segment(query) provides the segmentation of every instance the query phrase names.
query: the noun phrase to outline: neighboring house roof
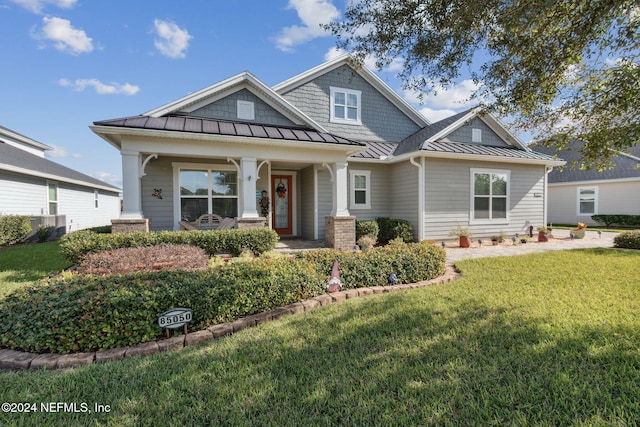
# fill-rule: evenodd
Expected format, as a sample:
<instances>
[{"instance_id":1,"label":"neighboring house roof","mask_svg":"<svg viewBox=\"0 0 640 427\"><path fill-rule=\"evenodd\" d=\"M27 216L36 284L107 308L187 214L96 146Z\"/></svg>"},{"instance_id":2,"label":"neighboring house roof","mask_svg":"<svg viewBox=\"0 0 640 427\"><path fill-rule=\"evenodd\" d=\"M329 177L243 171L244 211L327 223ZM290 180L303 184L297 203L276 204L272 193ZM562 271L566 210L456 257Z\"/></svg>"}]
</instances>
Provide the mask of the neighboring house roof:
<instances>
[{"instance_id":1,"label":"neighboring house roof","mask_svg":"<svg viewBox=\"0 0 640 427\"><path fill-rule=\"evenodd\" d=\"M20 142L34 147L41 150L48 150L52 148L52 147L25 136L19 133L7 128L3 126L0 126L0 135Z\"/></svg>"},{"instance_id":2,"label":"neighboring house roof","mask_svg":"<svg viewBox=\"0 0 640 427\"><path fill-rule=\"evenodd\" d=\"M612 169L600 171L596 169L582 170L572 166L573 162L579 164L582 158L579 151L583 145L582 141L574 140L567 144L566 148L559 151L553 147L546 147L541 144L531 144L530 147L534 147L536 151L559 157L567 161L567 166L561 170L555 168L549 175L549 183L565 183L589 181L613 180L635 178L640 178L640 145L629 148L629 153L620 153L611 159L614 165Z\"/></svg>"},{"instance_id":3,"label":"neighboring house roof","mask_svg":"<svg viewBox=\"0 0 640 427\"><path fill-rule=\"evenodd\" d=\"M310 128L277 126L252 123L176 115L172 115L161 117L151 117L142 115L117 119L93 122L95 126L119 127L133 129L159 130L185 132L215 135L276 139L288 141L322 143L347 145L361 148L364 144L325 132L321 132Z\"/></svg>"},{"instance_id":4,"label":"neighboring house roof","mask_svg":"<svg viewBox=\"0 0 640 427\"><path fill-rule=\"evenodd\" d=\"M354 66L353 60L349 54L345 54L326 62L278 84L273 87L274 91L280 94L286 93L320 76L344 65L348 65L358 73L361 77L375 88L387 99L420 127L428 126L430 123L426 118L401 97L374 73L365 66L359 67Z\"/></svg>"},{"instance_id":5,"label":"neighboring house roof","mask_svg":"<svg viewBox=\"0 0 640 427\"><path fill-rule=\"evenodd\" d=\"M120 192L120 189L94 178L46 159L0 141L0 170L4 170L17 173L70 183L82 186L114 192Z\"/></svg>"}]
</instances>

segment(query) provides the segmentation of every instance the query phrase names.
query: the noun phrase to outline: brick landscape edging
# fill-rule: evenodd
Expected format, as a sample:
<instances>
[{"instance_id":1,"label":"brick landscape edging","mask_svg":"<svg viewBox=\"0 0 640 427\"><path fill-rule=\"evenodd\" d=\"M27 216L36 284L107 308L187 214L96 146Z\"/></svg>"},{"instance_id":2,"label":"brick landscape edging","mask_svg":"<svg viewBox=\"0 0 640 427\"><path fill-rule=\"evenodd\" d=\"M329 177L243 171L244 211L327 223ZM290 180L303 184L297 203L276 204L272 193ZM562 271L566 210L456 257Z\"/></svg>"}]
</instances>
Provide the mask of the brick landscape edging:
<instances>
[{"instance_id":1,"label":"brick landscape edging","mask_svg":"<svg viewBox=\"0 0 640 427\"><path fill-rule=\"evenodd\" d=\"M142 343L134 346L118 348L95 352L64 354L37 354L7 349L0 349L0 369L10 370L67 369L139 356L145 356L167 351L180 349L235 333L247 328L252 327L298 313L302 313L320 307L358 297L363 297L375 294L421 288L432 285L448 283L459 278L460 274L450 265L446 265L445 274L434 279L413 283L388 286L379 286L359 288L328 294L323 294L302 302L295 303L266 312L244 317L234 321L215 325L202 330L161 340Z\"/></svg>"}]
</instances>

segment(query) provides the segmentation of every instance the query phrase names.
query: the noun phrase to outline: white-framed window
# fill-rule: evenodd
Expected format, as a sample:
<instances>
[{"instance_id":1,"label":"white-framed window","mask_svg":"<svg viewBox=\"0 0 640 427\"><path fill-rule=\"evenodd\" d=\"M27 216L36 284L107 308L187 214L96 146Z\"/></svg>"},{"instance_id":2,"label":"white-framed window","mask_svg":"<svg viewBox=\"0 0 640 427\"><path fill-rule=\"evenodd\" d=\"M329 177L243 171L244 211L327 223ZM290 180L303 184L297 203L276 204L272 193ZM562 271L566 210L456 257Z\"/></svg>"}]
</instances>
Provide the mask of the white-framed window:
<instances>
[{"instance_id":1,"label":"white-framed window","mask_svg":"<svg viewBox=\"0 0 640 427\"><path fill-rule=\"evenodd\" d=\"M476 128L472 128L472 142L477 143L481 143L482 141L482 129Z\"/></svg>"},{"instance_id":2,"label":"white-framed window","mask_svg":"<svg viewBox=\"0 0 640 427\"><path fill-rule=\"evenodd\" d=\"M597 214L597 209L598 187L579 187L577 190L577 215L582 216L589 216Z\"/></svg>"},{"instance_id":3,"label":"white-framed window","mask_svg":"<svg viewBox=\"0 0 640 427\"><path fill-rule=\"evenodd\" d=\"M361 91L340 88L334 87L330 87L330 106L331 110L330 117L330 122L350 124L361 124Z\"/></svg>"},{"instance_id":4,"label":"white-framed window","mask_svg":"<svg viewBox=\"0 0 640 427\"><path fill-rule=\"evenodd\" d=\"M371 172L363 170L350 170L350 209L371 209L371 204L370 200L371 194L371 182L370 180Z\"/></svg>"},{"instance_id":5,"label":"white-framed window","mask_svg":"<svg viewBox=\"0 0 640 427\"><path fill-rule=\"evenodd\" d=\"M47 189L48 211L48 215L58 215L58 183L51 181L47 181Z\"/></svg>"},{"instance_id":6,"label":"white-framed window","mask_svg":"<svg viewBox=\"0 0 640 427\"><path fill-rule=\"evenodd\" d=\"M237 100L237 115L238 119L247 120L255 120L255 108L254 103L249 101Z\"/></svg>"},{"instance_id":7,"label":"white-framed window","mask_svg":"<svg viewBox=\"0 0 640 427\"><path fill-rule=\"evenodd\" d=\"M477 223L488 222L504 222L508 220L509 216L509 202L510 170L481 169L471 168L471 220Z\"/></svg>"},{"instance_id":8,"label":"white-framed window","mask_svg":"<svg viewBox=\"0 0 640 427\"><path fill-rule=\"evenodd\" d=\"M94 207L97 209L99 206L99 191L96 189L94 189Z\"/></svg>"},{"instance_id":9,"label":"white-framed window","mask_svg":"<svg viewBox=\"0 0 640 427\"><path fill-rule=\"evenodd\" d=\"M180 197L179 213L181 220L193 221L203 214L212 213L224 217L238 217L238 191L237 172L223 165L219 167L203 169L196 167L192 168L188 166L179 169L178 174Z\"/></svg>"}]
</instances>

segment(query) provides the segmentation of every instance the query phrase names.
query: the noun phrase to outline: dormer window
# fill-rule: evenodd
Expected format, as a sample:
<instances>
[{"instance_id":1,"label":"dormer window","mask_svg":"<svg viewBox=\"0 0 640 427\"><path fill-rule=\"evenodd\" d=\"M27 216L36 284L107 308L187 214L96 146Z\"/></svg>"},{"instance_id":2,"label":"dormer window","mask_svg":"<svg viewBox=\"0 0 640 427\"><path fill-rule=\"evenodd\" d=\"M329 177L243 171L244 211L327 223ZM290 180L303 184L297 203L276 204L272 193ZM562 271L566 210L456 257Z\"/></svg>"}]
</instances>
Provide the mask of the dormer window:
<instances>
[{"instance_id":1,"label":"dormer window","mask_svg":"<svg viewBox=\"0 0 640 427\"><path fill-rule=\"evenodd\" d=\"M331 114L330 121L335 123L354 124L361 124L361 91L332 87L330 88L331 106Z\"/></svg>"},{"instance_id":2,"label":"dormer window","mask_svg":"<svg viewBox=\"0 0 640 427\"><path fill-rule=\"evenodd\" d=\"M255 110L254 103L249 101L237 100L237 115L238 119L247 120L255 120Z\"/></svg>"}]
</instances>

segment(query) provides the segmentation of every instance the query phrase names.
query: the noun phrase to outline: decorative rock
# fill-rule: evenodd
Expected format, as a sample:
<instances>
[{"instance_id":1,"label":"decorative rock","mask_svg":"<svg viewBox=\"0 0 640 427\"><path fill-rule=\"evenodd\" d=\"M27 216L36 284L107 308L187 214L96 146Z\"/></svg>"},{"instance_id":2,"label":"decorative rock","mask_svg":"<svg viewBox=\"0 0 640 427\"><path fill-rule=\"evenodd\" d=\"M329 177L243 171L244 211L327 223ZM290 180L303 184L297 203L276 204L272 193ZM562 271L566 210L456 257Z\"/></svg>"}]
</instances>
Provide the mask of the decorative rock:
<instances>
[{"instance_id":1,"label":"decorative rock","mask_svg":"<svg viewBox=\"0 0 640 427\"><path fill-rule=\"evenodd\" d=\"M331 296L333 302L341 302L346 300L346 293L344 292L340 292L336 293L332 293Z\"/></svg>"},{"instance_id":2,"label":"decorative rock","mask_svg":"<svg viewBox=\"0 0 640 427\"><path fill-rule=\"evenodd\" d=\"M28 369L33 359L34 359L39 355L35 354L28 353L12 350L2 349L4 350L0 350L0 368L9 369Z\"/></svg>"},{"instance_id":3,"label":"decorative rock","mask_svg":"<svg viewBox=\"0 0 640 427\"><path fill-rule=\"evenodd\" d=\"M351 289L349 290L344 292L347 299L355 298L359 296L359 290L357 289Z\"/></svg>"},{"instance_id":4,"label":"decorative rock","mask_svg":"<svg viewBox=\"0 0 640 427\"><path fill-rule=\"evenodd\" d=\"M367 288L360 288L359 291L359 295L362 296L372 295L374 292L372 288L365 287Z\"/></svg>"},{"instance_id":5,"label":"decorative rock","mask_svg":"<svg viewBox=\"0 0 640 427\"><path fill-rule=\"evenodd\" d=\"M231 335L234 331L234 327L230 324L219 324L211 327L207 328L212 334L214 339L215 338L219 338L227 335Z\"/></svg>"},{"instance_id":6,"label":"decorative rock","mask_svg":"<svg viewBox=\"0 0 640 427\"><path fill-rule=\"evenodd\" d=\"M249 327L254 326L249 324L250 323L244 319L246 318L241 318L229 324L233 327L232 328L234 333L240 331Z\"/></svg>"},{"instance_id":7,"label":"decorative rock","mask_svg":"<svg viewBox=\"0 0 640 427\"><path fill-rule=\"evenodd\" d=\"M166 339L158 341L158 351L163 352L172 350L176 350L184 348L185 336L181 334L180 336L176 336Z\"/></svg>"},{"instance_id":8,"label":"decorative rock","mask_svg":"<svg viewBox=\"0 0 640 427\"><path fill-rule=\"evenodd\" d=\"M319 302L322 306L331 304L332 302L333 304L333 299L331 295L325 294L323 295L317 296L313 298L311 298Z\"/></svg>"},{"instance_id":9,"label":"decorative rock","mask_svg":"<svg viewBox=\"0 0 640 427\"><path fill-rule=\"evenodd\" d=\"M213 339L213 336L211 332L207 330L199 331L187 334L185 338L185 346L191 346Z\"/></svg>"},{"instance_id":10,"label":"decorative rock","mask_svg":"<svg viewBox=\"0 0 640 427\"><path fill-rule=\"evenodd\" d=\"M296 303L290 304L282 308L284 309L291 312L292 314L303 313L305 310L305 306L301 303L300 302Z\"/></svg>"},{"instance_id":11,"label":"decorative rock","mask_svg":"<svg viewBox=\"0 0 640 427\"><path fill-rule=\"evenodd\" d=\"M62 355L59 359L57 364L57 368L61 369L68 368L72 368L89 365L94 361L95 357L95 353L80 353L68 354Z\"/></svg>"},{"instance_id":12,"label":"decorative rock","mask_svg":"<svg viewBox=\"0 0 640 427\"><path fill-rule=\"evenodd\" d=\"M53 354L40 354L31 361L30 369L34 370L45 369L51 370L56 369L58 361L61 355Z\"/></svg>"},{"instance_id":13,"label":"decorative rock","mask_svg":"<svg viewBox=\"0 0 640 427\"><path fill-rule=\"evenodd\" d=\"M302 304L304 307L305 311L307 311L311 310L320 306L320 304L317 300L311 299L306 301L305 300Z\"/></svg>"},{"instance_id":14,"label":"decorative rock","mask_svg":"<svg viewBox=\"0 0 640 427\"><path fill-rule=\"evenodd\" d=\"M103 351L96 352L96 357L95 359L96 363L103 363L116 360L121 360L125 358L125 354L128 349L126 346L121 348L116 348Z\"/></svg>"},{"instance_id":15,"label":"decorative rock","mask_svg":"<svg viewBox=\"0 0 640 427\"><path fill-rule=\"evenodd\" d=\"M159 351L158 343L155 341L151 342L147 342L136 345L128 348L125 354L125 357L129 358L137 356L144 356L154 354Z\"/></svg>"},{"instance_id":16,"label":"decorative rock","mask_svg":"<svg viewBox=\"0 0 640 427\"><path fill-rule=\"evenodd\" d=\"M384 293L385 291L384 287L382 286L374 286L370 288L374 294Z\"/></svg>"}]
</instances>

